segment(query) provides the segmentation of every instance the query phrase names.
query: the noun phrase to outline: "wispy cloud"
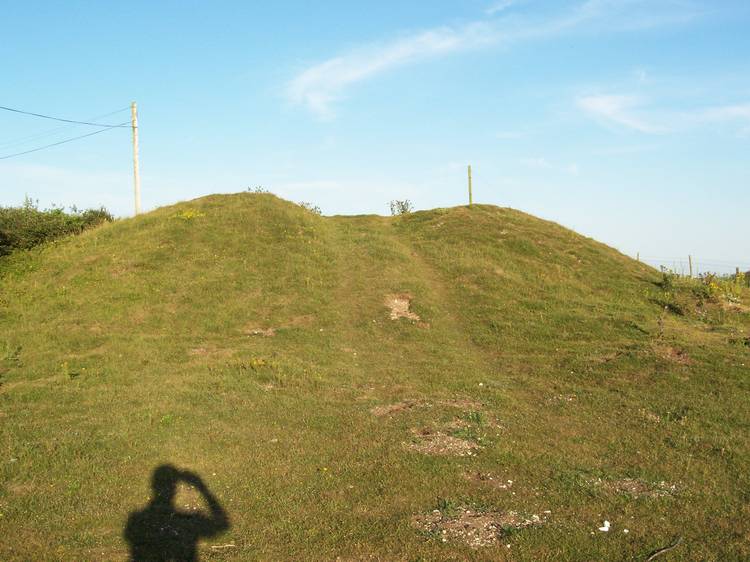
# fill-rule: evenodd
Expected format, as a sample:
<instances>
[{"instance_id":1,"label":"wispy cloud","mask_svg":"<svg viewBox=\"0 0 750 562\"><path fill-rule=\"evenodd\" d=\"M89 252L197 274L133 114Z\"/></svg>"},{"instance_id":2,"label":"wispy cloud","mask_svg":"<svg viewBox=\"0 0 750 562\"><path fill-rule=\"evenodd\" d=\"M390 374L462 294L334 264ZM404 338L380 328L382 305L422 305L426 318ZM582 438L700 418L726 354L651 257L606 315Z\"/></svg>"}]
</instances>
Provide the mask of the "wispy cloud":
<instances>
[{"instance_id":1,"label":"wispy cloud","mask_svg":"<svg viewBox=\"0 0 750 562\"><path fill-rule=\"evenodd\" d=\"M367 46L313 66L301 73L288 84L287 93L292 102L306 106L320 117L329 118L333 116L332 104L341 98L346 87L396 67L447 54L488 45L497 42L500 38L490 26L482 22L477 22L457 28L444 27L431 30L383 44Z\"/></svg>"},{"instance_id":2,"label":"wispy cloud","mask_svg":"<svg viewBox=\"0 0 750 562\"><path fill-rule=\"evenodd\" d=\"M664 128L648 121L637 113L641 100L636 96L619 95L591 95L578 98L577 103L578 107L588 114L601 121L620 125L630 129L646 133L656 133L665 132Z\"/></svg>"},{"instance_id":3,"label":"wispy cloud","mask_svg":"<svg viewBox=\"0 0 750 562\"><path fill-rule=\"evenodd\" d=\"M603 123L612 124L643 133L654 134L666 133L694 128L703 125L714 123L732 123L747 128L750 124L750 103L703 107L696 107L689 111L679 111L648 109L645 99L636 95L592 95L579 97L576 101L577 106L590 116Z\"/></svg>"},{"instance_id":4,"label":"wispy cloud","mask_svg":"<svg viewBox=\"0 0 750 562\"><path fill-rule=\"evenodd\" d=\"M498 0L488 7L485 12L488 16L492 16L504 11L508 9L517 2L514 0Z\"/></svg>"},{"instance_id":5,"label":"wispy cloud","mask_svg":"<svg viewBox=\"0 0 750 562\"><path fill-rule=\"evenodd\" d=\"M347 88L395 68L442 56L504 44L551 38L575 31L617 31L647 28L686 21L698 14L688 0L587 0L563 12L532 19L514 17L487 18L457 26L444 26L403 36L390 41L368 44L311 66L301 72L287 84L286 95L292 103L306 107L320 118L333 118L335 103L343 98ZM489 15L499 13L513 5L513 0L504 0L492 5L488 10Z\"/></svg>"},{"instance_id":6,"label":"wispy cloud","mask_svg":"<svg viewBox=\"0 0 750 562\"><path fill-rule=\"evenodd\" d=\"M745 103L741 104L711 107L704 110L703 111L701 116L703 120L716 122L721 121L746 121L750 122L750 103Z\"/></svg>"},{"instance_id":7,"label":"wispy cloud","mask_svg":"<svg viewBox=\"0 0 750 562\"><path fill-rule=\"evenodd\" d=\"M529 158L521 158L520 163L524 166L539 169L547 169L551 167L550 163L544 158L540 157L533 157Z\"/></svg>"},{"instance_id":8,"label":"wispy cloud","mask_svg":"<svg viewBox=\"0 0 750 562\"><path fill-rule=\"evenodd\" d=\"M533 157L529 158L522 158L519 162L522 166L539 170L552 170L556 172L564 172L573 175L578 175L580 171L579 167L577 163L569 163L565 165L554 164L545 158L541 157Z\"/></svg>"}]
</instances>

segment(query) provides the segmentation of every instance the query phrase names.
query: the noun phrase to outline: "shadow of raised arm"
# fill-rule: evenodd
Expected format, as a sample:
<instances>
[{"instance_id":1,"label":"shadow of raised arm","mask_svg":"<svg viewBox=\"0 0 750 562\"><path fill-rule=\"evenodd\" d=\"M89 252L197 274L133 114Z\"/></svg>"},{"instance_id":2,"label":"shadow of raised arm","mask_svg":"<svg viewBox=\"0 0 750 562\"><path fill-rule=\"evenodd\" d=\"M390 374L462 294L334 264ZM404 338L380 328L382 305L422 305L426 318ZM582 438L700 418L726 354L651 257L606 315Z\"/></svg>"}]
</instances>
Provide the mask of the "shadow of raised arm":
<instances>
[{"instance_id":1,"label":"shadow of raised arm","mask_svg":"<svg viewBox=\"0 0 750 562\"><path fill-rule=\"evenodd\" d=\"M177 561L194 562L198 560L197 547L199 539L216 536L231 527L227 513L199 476L189 471L181 471L170 465L163 465L155 469L152 478L152 498L147 506L130 514L123 534L130 547L130 560L134 562L164 562ZM178 510L174 504L178 484L181 480L196 489L203 497L210 511L209 515L193 512Z\"/></svg>"}]
</instances>

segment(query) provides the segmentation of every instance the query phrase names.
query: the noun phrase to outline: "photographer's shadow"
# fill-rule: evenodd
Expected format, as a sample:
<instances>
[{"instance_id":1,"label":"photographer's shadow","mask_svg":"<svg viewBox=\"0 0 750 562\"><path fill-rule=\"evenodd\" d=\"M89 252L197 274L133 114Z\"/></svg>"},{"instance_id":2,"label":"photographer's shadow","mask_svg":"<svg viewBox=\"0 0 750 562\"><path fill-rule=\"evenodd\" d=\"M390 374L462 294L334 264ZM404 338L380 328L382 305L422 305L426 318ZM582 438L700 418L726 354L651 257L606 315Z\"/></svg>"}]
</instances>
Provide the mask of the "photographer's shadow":
<instances>
[{"instance_id":1,"label":"photographer's shadow","mask_svg":"<svg viewBox=\"0 0 750 562\"><path fill-rule=\"evenodd\" d=\"M198 561L197 546L199 540L217 535L230 528L228 516L217 500L208 489L199 476L191 472L181 471L170 465L162 465L155 469L152 476L153 495L149 504L141 510L130 514L124 532L124 536L130 548L130 558L131 562L152 561L157 562ZM211 514L185 512L177 509L174 503L178 484L181 480L196 489L203 497Z\"/></svg>"}]
</instances>

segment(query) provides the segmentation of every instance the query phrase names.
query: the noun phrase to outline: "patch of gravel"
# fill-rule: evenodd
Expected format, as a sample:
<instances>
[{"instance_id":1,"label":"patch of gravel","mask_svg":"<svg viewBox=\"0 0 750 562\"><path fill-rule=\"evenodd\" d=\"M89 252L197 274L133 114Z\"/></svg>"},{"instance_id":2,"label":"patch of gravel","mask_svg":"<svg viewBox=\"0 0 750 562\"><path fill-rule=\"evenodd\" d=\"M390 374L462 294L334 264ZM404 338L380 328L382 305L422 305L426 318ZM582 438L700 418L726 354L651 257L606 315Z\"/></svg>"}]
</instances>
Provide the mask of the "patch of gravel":
<instances>
[{"instance_id":1,"label":"patch of gravel","mask_svg":"<svg viewBox=\"0 0 750 562\"><path fill-rule=\"evenodd\" d=\"M385 300L385 304L390 311L390 319L394 321L403 318L419 322L420 318L417 314L410 310L412 297L407 294L391 294L386 296Z\"/></svg>"},{"instance_id":2,"label":"patch of gravel","mask_svg":"<svg viewBox=\"0 0 750 562\"><path fill-rule=\"evenodd\" d=\"M597 479L591 482L593 486L598 487L608 492L623 494L635 498L656 498L661 497L674 496L678 491L677 485L663 481L650 483L639 479L626 478L618 480L607 480Z\"/></svg>"},{"instance_id":3,"label":"patch of gravel","mask_svg":"<svg viewBox=\"0 0 750 562\"><path fill-rule=\"evenodd\" d=\"M643 419L653 423L661 423L661 417L657 414L653 412L643 409L639 409L639 414Z\"/></svg>"},{"instance_id":4,"label":"patch of gravel","mask_svg":"<svg viewBox=\"0 0 750 562\"><path fill-rule=\"evenodd\" d=\"M268 337L272 337L276 335L276 329L272 327L267 328L251 328L246 331L247 335L254 336Z\"/></svg>"},{"instance_id":5,"label":"patch of gravel","mask_svg":"<svg viewBox=\"0 0 750 562\"><path fill-rule=\"evenodd\" d=\"M425 428L418 430L412 430L415 440L412 442L403 444L406 448L426 455L443 456L474 456L481 447L475 442L465 439L448 435L439 431L435 431Z\"/></svg>"},{"instance_id":6,"label":"patch of gravel","mask_svg":"<svg viewBox=\"0 0 750 562\"><path fill-rule=\"evenodd\" d=\"M396 403L376 406L369 411L374 415L380 417L400 413L419 407L426 407L430 404L420 400L407 399Z\"/></svg>"},{"instance_id":7,"label":"patch of gravel","mask_svg":"<svg viewBox=\"0 0 750 562\"><path fill-rule=\"evenodd\" d=\"M557 394L546 399L545 402L548 405L567 403L574 402L578 397L574 394Z\"/></svg>"},{"instance_id":8,"label":"patch of gravel","mask_svg":"<svg viewBox=\"0 0 750 562\"><path fill-rule=\"evenodd\" d=\"M477 471L464 472L464 478L470 481L486 485L499 490L507 490L513 487L513 480L500 478L490 473L485 473Z\"/></svg>"},{"instance_id":9,"label":"patch of gravel","mask_svg":"<svg viewBox=\"0 0 750 562\"><path fill-rule=\"evenodd\" d=\"M449 512L442 512L437 509L427 515L416 516L413 520L414 526L423 531L440 537L443 542L454 541L463 543L473 548L489 547L497 544L500 539L510 531L543 524L543 520L536 515L526 518L513 511L504 512L475 510L468 507L460 507Z\"/></svg>"}]
</instances>

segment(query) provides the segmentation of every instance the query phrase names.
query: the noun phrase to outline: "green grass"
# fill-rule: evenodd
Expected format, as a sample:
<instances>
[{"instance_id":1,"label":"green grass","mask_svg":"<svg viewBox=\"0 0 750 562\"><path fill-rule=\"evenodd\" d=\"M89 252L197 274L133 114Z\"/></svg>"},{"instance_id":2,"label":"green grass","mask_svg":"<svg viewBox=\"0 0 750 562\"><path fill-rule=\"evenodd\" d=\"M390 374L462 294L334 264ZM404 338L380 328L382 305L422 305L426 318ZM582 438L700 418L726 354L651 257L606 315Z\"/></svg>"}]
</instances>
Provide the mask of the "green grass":
<instances>
[{"instance_id":1,"label":"green grass","mask_svg":"<svg viewBox=\"0 0 750 562\"><path fill-rule=\"evenodd\" d=\"M102 226L41 248L3 258L0 267L0 560L124 560L129 552L122 535L129 514L146 506L151 472L164 462L198 473L229 514L231 529L200 544L202 559L565 560L634 560L683 536L685 541L664 560L737 560L750 558L750 401L749 309L702 298L683 280L665 297L658 273L601 244L515 210L479 205L393 216L323 217L264 193L207 197ZM463 505L547 516L546 524L512 531L499 545L477 550L421 532L412 520L438 507ZM426 456L407 448L415 428L441 428L458 418L464 424L451 434L483 445L474 457ZM632 478L677 485L674 496L632 498L591 483L599 478L610 481ZM385 296L408 293L421 322L389 319ZM491 473L514 484L505 491L464 477L467 472ZM420 406L380 417L369 410L406 399L420 400ZM664 300L679 297L680 313L664 312ZM613 524L610 533L595 531L606 518ZM209 546L230 543L236 547L214 552ZM250 335L273 327L275 336Z\"/></svg>"}]
</instances>

